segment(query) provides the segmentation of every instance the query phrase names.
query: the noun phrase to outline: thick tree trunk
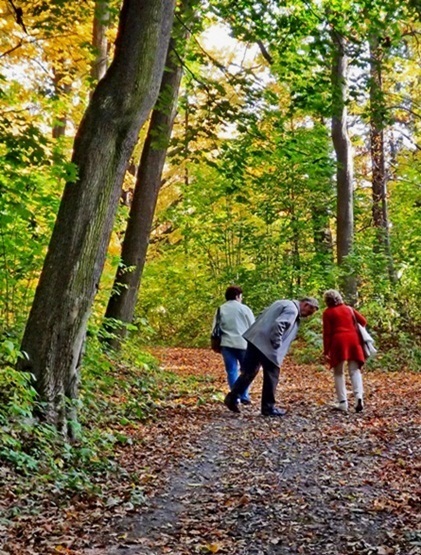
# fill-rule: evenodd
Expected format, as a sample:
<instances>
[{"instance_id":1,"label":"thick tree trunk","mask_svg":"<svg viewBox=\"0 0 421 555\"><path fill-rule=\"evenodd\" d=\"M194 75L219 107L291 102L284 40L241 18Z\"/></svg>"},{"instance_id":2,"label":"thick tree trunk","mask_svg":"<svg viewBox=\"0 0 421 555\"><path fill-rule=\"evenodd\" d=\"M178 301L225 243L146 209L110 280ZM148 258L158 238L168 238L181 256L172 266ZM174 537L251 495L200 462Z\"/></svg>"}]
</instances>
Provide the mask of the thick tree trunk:
<instances>
[{"instance_id":1,"label":"thick tree trunk","mask_svg":"<svg viewBox=\"0 0 421 555\"><path fill-rule=\"evenodd\" d=\"M333 48L332 73L332 139L337 159L337 259L339 267L344 265L347 256L352 253L354 236L353 197L353 162L351 146L347 131L347 111L346 107L347 89L347 58L345 50L345 38L335 31L332 32ZM356 280L352 275L348 275L344 280L342 287L346 296L351 299L356 297Z\"/></svg>"},{"instance_id":2,"label":"thick tree trunk","mask_svg":"<svg viewBox=\"0 0 421 555\"><path fill-rule=\"evenodd\" d=\"M377 37L371 37L370 42L370 145L372 169L372 205L373 223L377 231L377 243L374 250L384 253L387 260L388 271L390 280L395 282L395 276L393 260L391 252L387 202L387 177L385 157L385 143L384 136L385 116L382 80L382 51Z\"/></svg>"},{"instance_id":3,"label":"thick tree trunk","mask_svg":"<svg viewBox=\"0 0 421 555\"><path fill-rule=\"evenodd\" d=\"M91 76L94 84L104 77L107 69L108 55L108 43L106 34L109 18L109 0L96 0L93 27L93 34L92 43L95 54L95 58L93 61L91 71Z\"/></svg>"},{"instance_id":4,"label":"thick tree trunk","mask_svg":"<svg viewBox=\"0 0 421 555\"><path fill-rule=\"evenodd\" d=\"M166 70L163 75L159 98L153 113L143 149L137 176L134 194L122 248L121 262L118 268L111 296L106 311L105 318L120 321L123 325L116 326L105 323L105 327L112 333L106 340L114 349L118 349L122 338L126 335L126 328L123 324L131 323L133 319L138 292L145 262L151 229L159 191L162 180L162 174L176 111L180 84L183 70L174 50L176 40L171 40L166 63ZM184 30L183 43L187 34Z\"/></svg>"},{"instance_id":5,"label":"thick tree trunk","mask_svg":"<svg viewBox=\"0 0 421 555\"><path fill-rule=\"evenodd\" d=\"M170 36L175 3L170 0L124 0L121 15L114 59L106 75L99 83L88 106L75 139L72 160L78 171L77 180L66 184L58 215L22 342L22 350L27 354L27 362L21 366L34 374L36 388L46 405L46 418L67 432L66 396L73 398L77 395L78 367L87 321L103 267L120 194L121 185L128 161L138 137L138 133L157 97Z\"/></svg>"}]
</instances>

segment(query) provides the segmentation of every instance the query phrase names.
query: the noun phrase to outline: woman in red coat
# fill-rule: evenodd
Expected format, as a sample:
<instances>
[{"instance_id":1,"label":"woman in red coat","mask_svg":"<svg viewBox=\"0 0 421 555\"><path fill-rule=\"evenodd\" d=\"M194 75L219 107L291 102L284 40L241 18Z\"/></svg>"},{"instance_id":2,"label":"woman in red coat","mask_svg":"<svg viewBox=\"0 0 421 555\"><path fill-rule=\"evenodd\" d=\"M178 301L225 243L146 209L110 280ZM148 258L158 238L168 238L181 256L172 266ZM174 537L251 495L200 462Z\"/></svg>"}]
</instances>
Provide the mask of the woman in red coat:
<instances>
[{"instance_id":1,"label":"woman in red coat","mask_svg":"<svg viewBox=\"0 0 421 555\"><path fill-rule=\"evenodd\" d=\"M359 312L345 304L339 292L335 290L327 290L323 296L327 307L323 314L323 336L324 354L334 372L335 388L339 404L339 409L346 412L348 407L344 369L347 362L355 400L355 410L360 413L363 409L363 387L361 369L366 359L357 329L356 321L365 327L367 321Z\"/></svg>"}]
</instances>

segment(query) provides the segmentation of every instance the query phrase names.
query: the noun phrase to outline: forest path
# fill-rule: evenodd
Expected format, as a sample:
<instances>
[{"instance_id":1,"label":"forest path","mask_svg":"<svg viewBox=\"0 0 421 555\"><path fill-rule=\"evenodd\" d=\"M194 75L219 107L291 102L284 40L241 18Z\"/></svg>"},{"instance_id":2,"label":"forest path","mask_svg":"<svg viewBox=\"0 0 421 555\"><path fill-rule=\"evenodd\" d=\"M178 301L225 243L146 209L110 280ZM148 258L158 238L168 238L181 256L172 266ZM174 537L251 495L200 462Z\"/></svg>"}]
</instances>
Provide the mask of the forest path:
<instances>
[{"instance_id":1,"label":"forest path","mask_svg":"<svg viewBox=\"0 0 421 555\"><path fill-rule=\"evenodd\" d=\"M333 384L330 372L315 366L299 366L287 361L283 368L278 391L280 405L288 409L288 415L280 419L265 418L259 415L260 379L253 384L252 395L254 404L237 415L228 412L219 399L206 404L189 402L188 396L173 400L172 406L163 408L160 420L144 441L143 463L150 473L159 472L159 480L150 487L142 506L115 521L110 537L95 548L83 551L87 555L178 555L216 553L234 555L415 555L421 553L420 489L421 465L421 408L420 404L421 376L407 373L396 374L373 372L365 375L366 407L362 414L333 412L331 406ZM223 366L220 357L203 350L183 349L163 349L155 352L165 368L184 374L207 373L222 391L226 390Z\"/></svg>"}]
</instances>

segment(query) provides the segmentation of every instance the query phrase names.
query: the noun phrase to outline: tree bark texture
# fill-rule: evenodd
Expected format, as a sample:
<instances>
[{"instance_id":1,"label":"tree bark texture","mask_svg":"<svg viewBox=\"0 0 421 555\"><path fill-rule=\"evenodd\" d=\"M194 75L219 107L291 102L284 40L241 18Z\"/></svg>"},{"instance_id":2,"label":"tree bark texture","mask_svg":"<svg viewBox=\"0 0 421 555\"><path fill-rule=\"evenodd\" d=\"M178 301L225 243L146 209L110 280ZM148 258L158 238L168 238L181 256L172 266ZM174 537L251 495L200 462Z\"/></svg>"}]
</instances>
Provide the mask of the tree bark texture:
<instances>
[{"instance_id":1,"label":"tree bark texture","mask_svg":"<svg viewBox=\"0 0 421 555\"><path fill-rule=\"evenodd\" d=\"M139 131L158 95L172 24L174 5L172 0L124 0L121 12L114 59L108 71L95 90L76 135L72 160L78 171L77 180L66 184L58 215L22 342L22 349L27 355L23 369L30 370L35 376L35 387L48 408L46 418L66 431L65 397L74 398L77 394L78 366L89 314L103 267L120 194L121 185L128 161L138 137Z\"/></svg>"},{"instance_id":2,"label":"tree bark texture","mask_svg":"<svg viewBox=\"0 0 421 555\"><path fill-rule=\"evenodd\" d=\"M395 281L394 265L391 252L387 202L387 174L385 156L385 142L384 138L385 118L385 109L383 95L382 72L382 50L376 36L370 38L370 146L372 170L372 196L373 204L372 208L373 224L377 231L377 244L374 249L379 252L383 252L387 259L388 271L391 282Z\"/></svg>"},{"instance_id":3,"label":"tree bark texture","mask_svg":"<svg viewBox=\"0 0 421 555\"><path fill-rule=\"evenodd\" d=\"M152 115L137 174L135 189L127 226L122 247L121 262L117 270L112 293L105 314L106 319L113 319L125 323L131 323L133 319L138 292L146 257L155 209L162 180L162 174L176 111L180 85L183 69L175 53L175 40L171 39L166 62L166 69L163 75L158 101ZM109 326L105 322L105 327L112 331L112 336L106 340L114 349L118 349L122 338L127 334L125 325L119 327ZM179 44L186 41L187 33L185 29L181 38L179 34Z\"/></svg>"},{"instance_id":4,"label":"tree bark texture","mask_svg":"<svg viewBox=\"0 0 421 555\"><path fill-rule=\"evenodd\" d=\"M346 106L347 92L347 70L348 62L345 47L345 38L333 29L332 34L333 49L332 72L332 138L337 160L337 260L340 267L344 262L346 257L352 252L354 236L353 193L353 162L351 145L347 130L347 110ZM355 279L348 277L344 283L345 294L349 297L355 297Z\"/></svg>"},{"instance_id":5,"label":"tree bark texture","mask_svg":"<svg viewBox=\"0 0 421 555\"><path fill-rule=\"evenodd\" d=\"M93 34L92 43L95 54L95 58L92 63L91 74L92 79L95 83L104 77L107 69L108 53L108 42L106 34L109 19L108 0L96 0L93 25Z\"/></svg>"}]
</instances>

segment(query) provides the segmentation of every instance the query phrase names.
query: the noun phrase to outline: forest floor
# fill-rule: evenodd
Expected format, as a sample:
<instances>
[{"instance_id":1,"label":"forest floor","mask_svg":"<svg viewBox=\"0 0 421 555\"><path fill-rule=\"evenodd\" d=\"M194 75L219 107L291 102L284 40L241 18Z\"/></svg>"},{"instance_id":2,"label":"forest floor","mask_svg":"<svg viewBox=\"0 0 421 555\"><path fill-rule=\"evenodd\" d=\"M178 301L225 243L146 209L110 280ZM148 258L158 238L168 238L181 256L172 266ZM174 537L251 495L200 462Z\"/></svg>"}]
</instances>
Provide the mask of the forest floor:
<instances>
[{"instance_id":1,"label":"forest floor","mask_svg":"<svg viewBox=\"0 0 421 555\"><path fill-rule=\"evenodd\" d=\"M289 360L284 364L278 389L279 405L289 410L284 418L265 418L259 414L260 378L252 386L253 405L243 409L240 415L230 413L221 402L223 395L213 394L204 403L201 391L187 391L163 404L156 419L133 432L133 442L120 449L116 457L127 476L137 475L138 499L133 498L133 486L126 478L112 487L106 503L91 499L75 499L65 507L53 509L46 493L42 515L19 522L0 552L9 554L128 555L181 555L217 553L227 555L421 555L421 374L371 372L364 376L366 403L364 412L343 414L332 410L333 384L331 373L316 366L299 366ZM205 349L161 349L154 352L164 367L184 376L201 373L210 377L202 387L226 392L225 378L221 358ZM131 489L131 498L125 497L124 489Z\"/></svg>"}]
</instances>

